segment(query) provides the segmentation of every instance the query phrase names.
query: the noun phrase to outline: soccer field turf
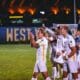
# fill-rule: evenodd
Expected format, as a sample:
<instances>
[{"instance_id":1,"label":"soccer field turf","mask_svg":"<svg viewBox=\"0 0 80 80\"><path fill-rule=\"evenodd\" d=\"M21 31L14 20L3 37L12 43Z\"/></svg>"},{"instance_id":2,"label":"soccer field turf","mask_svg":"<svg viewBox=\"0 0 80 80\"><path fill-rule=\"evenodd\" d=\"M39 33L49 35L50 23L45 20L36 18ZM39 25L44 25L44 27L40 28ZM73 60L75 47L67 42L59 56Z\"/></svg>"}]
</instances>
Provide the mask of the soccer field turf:
<instances>
[{"instance_id":1,"label":"soccer field turf","mask_svg":"<svg viewBox=\"0 0 80 80\"><path fill-rule=\"evenodd\" d=\"M36 49L32 48L28 45L0 45L0 80L31 80L31 77L32 75L35 62L35 58L36 54L35 55ZM49 60L49 57L48 60L48 65L47 63L49 75L51 75L51 64ZM43 80L42 76L40 75L39 74L39 79L37 80Z\"/></svg>"}]
</instances>

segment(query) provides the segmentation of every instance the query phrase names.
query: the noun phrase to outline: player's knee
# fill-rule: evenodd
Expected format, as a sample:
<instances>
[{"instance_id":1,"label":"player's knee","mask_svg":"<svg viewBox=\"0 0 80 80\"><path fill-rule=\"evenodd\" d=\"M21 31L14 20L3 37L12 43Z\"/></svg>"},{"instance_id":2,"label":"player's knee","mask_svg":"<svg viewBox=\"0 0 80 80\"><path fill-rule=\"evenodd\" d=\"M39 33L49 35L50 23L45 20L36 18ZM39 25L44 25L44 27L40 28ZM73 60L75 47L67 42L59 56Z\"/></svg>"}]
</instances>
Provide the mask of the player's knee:
<instances>
[{"instance_id":1,"label":"player's knee","mask_svg":"<svg viewBox=\"0 0 80 80\"><path fill-rule=\"evenodd\" d=\"M37 77L37 73L33 73L33 77L36 78Z\"/></svg>"},{"instance_id":2,"label":"player's knee","mask_svg":"<svg viewBox=\"0 0 80 80\"><path fill-rule=\"evenodd\" d=\"M73 79L77 79L78 77L78 73L72 73Z\"/></svg>"},{"instance_id":3,"label":"player's knee","mask_svg":"<svg viewBox=\"0 0 80 80\"><path fill-rule=\"evenodd\" d=\"M48 76L48 72L42 72L42 74L45 80Z\"/></svg>"},{"instance_id":4,"label":"player's knee","mask_svg":"<svg viewBox=\"0 0 80 80\"><path fill-rule=\"evenodd\" d=\"M63 71L63 78L66 78L68 75L69 74L65 71Z\"/></svg>"}]
</instances>

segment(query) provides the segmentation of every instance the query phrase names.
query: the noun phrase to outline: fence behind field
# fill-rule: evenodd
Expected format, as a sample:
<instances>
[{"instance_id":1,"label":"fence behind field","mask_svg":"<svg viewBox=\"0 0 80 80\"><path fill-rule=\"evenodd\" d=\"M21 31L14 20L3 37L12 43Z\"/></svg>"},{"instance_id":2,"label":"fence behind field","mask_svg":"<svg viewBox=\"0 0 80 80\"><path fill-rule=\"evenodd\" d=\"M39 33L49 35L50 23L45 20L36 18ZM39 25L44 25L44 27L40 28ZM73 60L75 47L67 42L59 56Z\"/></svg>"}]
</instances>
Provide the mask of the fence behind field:
<instances>
[{"instance_id":1,"label":"fence behind field","mask_svg":"<svg viewBox=\"0 0 80 80\"><path fill-rule=\"evenodd\" d=\"M30 30L36 37L37 32L37 28L39 27L27 27L19 26L15 27L17 26L13 27L12 26L10 27L6 27L0 26L0 44L1 44L5 43L3 44L8 43L29 43L29 34ZM77 29L77 24L69 24L70 31L71 29L73 33L74 30L75 32L76 27ZM56 27L56 25L58 24L53 24L53 26L48 27L50 28Z\"/></svg>"}]
</instances>

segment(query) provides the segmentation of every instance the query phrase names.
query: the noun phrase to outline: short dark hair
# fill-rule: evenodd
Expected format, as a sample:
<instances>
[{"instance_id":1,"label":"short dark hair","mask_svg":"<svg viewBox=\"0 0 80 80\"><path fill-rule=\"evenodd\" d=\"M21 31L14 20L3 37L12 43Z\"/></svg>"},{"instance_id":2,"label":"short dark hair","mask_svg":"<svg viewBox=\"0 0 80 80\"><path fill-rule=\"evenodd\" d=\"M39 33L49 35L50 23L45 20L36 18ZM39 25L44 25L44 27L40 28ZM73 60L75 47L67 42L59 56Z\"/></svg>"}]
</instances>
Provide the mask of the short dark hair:
<instances>
[{"instance_id":1,"label":"short dark hair","mask_svg":"<svg viewBox=\"0 0 80 80\"><path fill-rule=\"evenodd\" d=\"M60 26L58 26L57 28L59 31L60 27Z\"/></svg>"}]
</instances>

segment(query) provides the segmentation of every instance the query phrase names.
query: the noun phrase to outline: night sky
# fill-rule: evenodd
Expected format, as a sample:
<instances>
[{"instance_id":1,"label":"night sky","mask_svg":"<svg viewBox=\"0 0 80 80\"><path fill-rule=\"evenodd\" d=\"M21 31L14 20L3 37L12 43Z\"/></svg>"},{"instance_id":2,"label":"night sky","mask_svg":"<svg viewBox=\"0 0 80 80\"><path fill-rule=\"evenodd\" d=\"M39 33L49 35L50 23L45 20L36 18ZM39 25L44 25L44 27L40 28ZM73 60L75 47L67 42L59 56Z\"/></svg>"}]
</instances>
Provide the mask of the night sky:
<instances>
[{"instance_id":1,"label":"night sky","mask_svg":"<svg viewBox=\"0 0 80 80\"><path fill-rule=\"evenodd\" d=\"M27 23L31 23L33 18L38 18L45 19L44 23L48 23L46 22L51 23L74 23L73 19L74 21L73 12L74 12L73 5L73 1L75 0L0 0L0 18L1 18L3 22L5 22L5 18L7 18L8 23L9 21L8 16L11 15L23 15L24 17L24 22L27 21L29 22ZM27 10L30 6L30 8L35 8L35 10L36 10L34 15L29 14L27 11ZM51 10L52 6L53 8L56 7L60 10L59 11L56 16ZM25 13L21 14L18 12L17 11L18 8L25 8L26 9ZM80 0L76 0L76 9L80 9ZM70 9L70 13L68 14L69 15L65 14L65 9L68 8ZM9 9L14 9L15 13L13 14L9 13ZM45 13L43 16L42 14L41 16L40 11L44 11ZM77 14L76 18L77 16L77 23L78 21L79 15Z\"/></svg>"}]
</instances>

